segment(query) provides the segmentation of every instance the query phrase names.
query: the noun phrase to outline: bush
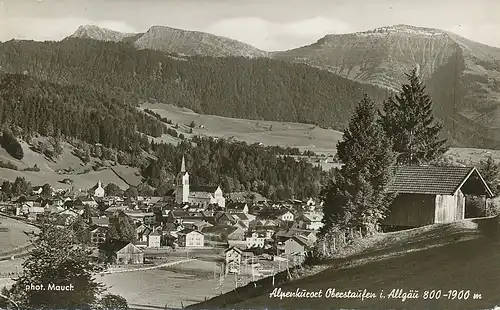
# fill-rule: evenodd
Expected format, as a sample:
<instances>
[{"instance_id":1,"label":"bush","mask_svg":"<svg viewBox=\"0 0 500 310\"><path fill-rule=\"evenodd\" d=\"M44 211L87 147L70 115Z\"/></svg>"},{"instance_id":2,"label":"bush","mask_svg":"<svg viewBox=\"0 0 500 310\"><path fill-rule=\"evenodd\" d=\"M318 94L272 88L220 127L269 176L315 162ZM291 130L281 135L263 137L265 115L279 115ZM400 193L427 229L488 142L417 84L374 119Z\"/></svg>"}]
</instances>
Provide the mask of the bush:
<instances>
[{"instance_id":1,"label":"bush","mask_svg":"<svg viewBox=\"0 0 500 310\"><path fill-rule=\"evenodd\" d=\"M18 171L18 167L12 163L10 162L6 162L0 161L0 168L4 168L14 170Z\"/></svg>"},{"instance_id":2,"label":"bush","mask_svg":"<svg viewBox=\"0 0 500 310\"><path fill-rule=\"evenodd\" d=\"M109 294L105 294L101 299L101 306L103 310L125 310L129 309L127 301L125 298L119 295Z\"/></svg>"},{"instance_id":3,"label":"bush","mask_svg":"<svg viewBox=\"0 0 500 310\"><path fill-rule=\"evenodd\" d=\"M1 146L13 157L19 160L20 160L24 157L24 153L21 144L17 141L15 137L11 131L7 129L4 129L1 140L0 141Z\"/></svg>"},{"instance_id":4,"label":"bush","mask_svg":"<svg viewBox=\"0 0 500 310\"><path fill-rule=\"evenodd\" d=\"M40 169L36 164L32 167L24 168L23 171L28 171L39 172L40 170Z\"/></svg>"}]
</instances>

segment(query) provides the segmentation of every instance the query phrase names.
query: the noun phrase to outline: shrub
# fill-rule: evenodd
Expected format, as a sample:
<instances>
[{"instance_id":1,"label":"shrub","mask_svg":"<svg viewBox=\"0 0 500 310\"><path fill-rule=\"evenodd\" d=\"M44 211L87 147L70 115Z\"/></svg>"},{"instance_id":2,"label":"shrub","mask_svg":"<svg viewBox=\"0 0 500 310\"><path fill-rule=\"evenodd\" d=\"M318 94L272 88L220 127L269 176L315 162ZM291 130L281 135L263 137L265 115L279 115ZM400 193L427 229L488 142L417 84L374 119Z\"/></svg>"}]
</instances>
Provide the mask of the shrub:
<instances>
[{"instance_id":1,"label":"shrub","mask_svg":"<svg viewBox=\"0 0 500 310\"><path fill-rule=\"evenodd\" d=\"M12 170L16 170L17 172L18 168L18 167L12 163L10 162L6 162L0 161L0 168L10 169Z\"/></svg>"},{"instance_id":2,"label":"shrub","mask_svg":"<svg viewBox=\"0 0 500 310\"><path fill-rule=\"evenodd\" d=\"M4 129L3 132L2 137L0 141L1 146L13 157L19 160L20 160L24 157L24 153L21 145L17 140L11 131L7 129Z\"/></svg>"}]
</instances>

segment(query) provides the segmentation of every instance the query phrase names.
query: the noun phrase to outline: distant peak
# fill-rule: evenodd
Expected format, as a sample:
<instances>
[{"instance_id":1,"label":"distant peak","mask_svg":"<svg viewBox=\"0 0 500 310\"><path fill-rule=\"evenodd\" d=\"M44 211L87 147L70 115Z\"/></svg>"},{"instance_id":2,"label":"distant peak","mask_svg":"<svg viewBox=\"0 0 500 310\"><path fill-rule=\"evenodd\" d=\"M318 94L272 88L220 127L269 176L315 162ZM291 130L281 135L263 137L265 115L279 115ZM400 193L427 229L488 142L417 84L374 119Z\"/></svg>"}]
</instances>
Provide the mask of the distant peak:
<instances>
[{"instance_id":1,"label":"distant peak","mask_svg":"<svg viewBox=\"0 0 500 310\"><path fill-rule=\"evenodd\" d=\"M405 33L417 35L437 35L444 34L444 31L438 29L430 28L420 27L404 24L396 24L396 25L380 27L370 30L362 32L359 32L359 34L363 34L392 33Z\"/></svg>"},{"instance_id":2,"label":"distant peak","mask_svg":"<svg viewBox=\"0 0 500 310\"><path fill-rule=\"evenodd\" d=\"M78 27L77 32L80 31L97 30L106 30L106 29L93 24L88 24L86 25L82 25Z\"/></svg>"},{"instance_id":3,"label":"distant peak","mask_svg":"<svg viewBox=\"0 0 500 310\"><path fill-rule=\"evenodd\" d=\"M98 40L109 41L120 41L127 37L135 35L135 33L124 33L110 29L97 26L93 24L83 25L79 26L77 30L70 37L90 38Z\"/></svg>"}]
</instances>

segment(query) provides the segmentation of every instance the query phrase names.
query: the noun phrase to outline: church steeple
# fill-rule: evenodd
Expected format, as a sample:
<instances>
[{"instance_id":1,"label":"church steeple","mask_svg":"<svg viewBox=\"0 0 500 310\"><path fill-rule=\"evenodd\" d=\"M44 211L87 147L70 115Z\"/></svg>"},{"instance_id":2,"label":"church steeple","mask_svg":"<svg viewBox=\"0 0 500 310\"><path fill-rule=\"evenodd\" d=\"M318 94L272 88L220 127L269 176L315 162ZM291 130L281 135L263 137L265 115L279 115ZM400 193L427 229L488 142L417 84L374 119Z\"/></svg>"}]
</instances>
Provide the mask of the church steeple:
<instances>
[{"instance_id":1,"label":"church steeple","mask_svg":"<svg viewBox=\"0 0 500 310\"><path fill-rule=\"evenodd\" d=\"M189 198L189 175L186 170L185 162L185 158L183 155L182 159L181 170L179 173L178 172L176 186L177 184L176 195L176 202L179 203L184 203L188 202Z\"/></svg>"},{"instance_id":2,"label":"church steeple","mask_svg":"<svg viewBox=\"0 0 500 310\"><path fill-rule=\"evenodd\" d=\"M181 169L181 173L185 173L186 172L185 163L185 159L183 155L182 160Z\"/></svg>"}]
</instances>

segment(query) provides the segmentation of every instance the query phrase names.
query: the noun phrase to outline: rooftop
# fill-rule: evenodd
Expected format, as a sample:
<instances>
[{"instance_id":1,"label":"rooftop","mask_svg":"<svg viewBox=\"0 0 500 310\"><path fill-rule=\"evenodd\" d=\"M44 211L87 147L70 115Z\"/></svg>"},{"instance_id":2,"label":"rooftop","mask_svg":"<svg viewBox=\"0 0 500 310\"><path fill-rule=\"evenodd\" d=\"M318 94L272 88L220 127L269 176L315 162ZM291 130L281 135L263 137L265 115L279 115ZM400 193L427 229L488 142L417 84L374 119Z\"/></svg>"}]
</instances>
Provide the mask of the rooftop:
<instances>
[{"instance_id":1,"label":"rooftop","mask_svg":"<svg viewBox=\"0 0 500 310\"><path fill-rule=\"evenodd\" d=\"M453 195L458 189L463 187L467 181L468 184L465 187L464 193L469 194L479 194L477 195L487 194L491 197L492 193L479 173L476 168L472 167L440 166L396 166L394 169L394 176L388 188L388 192L414 194L447 195Z\"/></svg>"}]
</instances>

